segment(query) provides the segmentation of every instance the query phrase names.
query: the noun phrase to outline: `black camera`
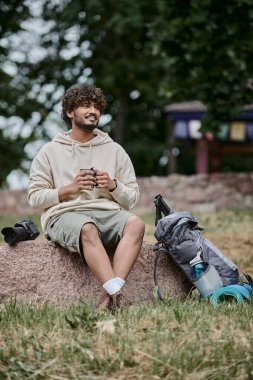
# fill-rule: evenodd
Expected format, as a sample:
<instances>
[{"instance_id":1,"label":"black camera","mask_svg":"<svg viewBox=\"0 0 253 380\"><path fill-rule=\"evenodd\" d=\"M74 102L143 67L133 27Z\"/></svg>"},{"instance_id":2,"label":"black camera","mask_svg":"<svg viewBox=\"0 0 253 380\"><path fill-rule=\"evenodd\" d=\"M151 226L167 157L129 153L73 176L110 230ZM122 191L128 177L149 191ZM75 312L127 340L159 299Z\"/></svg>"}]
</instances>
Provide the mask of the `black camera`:
<instances>
[{"instance_id":1,"label":"black camera","mask_svg":"<svg viewBox=\"0 0 253 380\"><path fill-rule=\"evenodd\" d=\"M40 233L36 226L32 221L23 220L18 222L13 226L15 227L4 227L1 231L1 232L4 236L4 241L9 244L11 245L15 245L17 243L21 241L32 240L36 239L37 237Z\"/></svg>"}]
</instances>

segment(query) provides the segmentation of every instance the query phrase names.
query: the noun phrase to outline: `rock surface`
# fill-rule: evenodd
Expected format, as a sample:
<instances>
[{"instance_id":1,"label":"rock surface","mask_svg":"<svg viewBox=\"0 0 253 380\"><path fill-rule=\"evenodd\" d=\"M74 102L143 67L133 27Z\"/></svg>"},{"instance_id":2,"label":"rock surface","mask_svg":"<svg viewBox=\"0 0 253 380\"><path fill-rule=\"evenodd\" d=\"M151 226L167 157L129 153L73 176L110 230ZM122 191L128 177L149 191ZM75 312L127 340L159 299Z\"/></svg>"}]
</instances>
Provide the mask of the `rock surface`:
<instances>
[{"instance_id":1,"label":"rock surface","mask_svg":"<svg viewBox=\"0 0 253 380\"><path fill-rule=\"evenodd\" d=\"M40 239L35 241L20 242L15 246L10 246L6 244L0 247L0 302L4 303L14 299L18 301L43 304L44 303L51 303L59 305L65 305L77 302L81 300L85 302L91 299L97 300L103 292L101 285L90 271L88 267L83 266L78 254L73 254L55 244L46 240ZM154 258L153 245L144 241L142 247L140 255L131 272L125 288L127 294L134 304L151 302L153 298L153 290L154 286L153 275L153 266ZM187 296L191 286L182 273L171 260L163 254L159 260L157 269L159 284L163 284L162 290L165 294L172 297L183 299Z\"/></svg>"}]
</instances>

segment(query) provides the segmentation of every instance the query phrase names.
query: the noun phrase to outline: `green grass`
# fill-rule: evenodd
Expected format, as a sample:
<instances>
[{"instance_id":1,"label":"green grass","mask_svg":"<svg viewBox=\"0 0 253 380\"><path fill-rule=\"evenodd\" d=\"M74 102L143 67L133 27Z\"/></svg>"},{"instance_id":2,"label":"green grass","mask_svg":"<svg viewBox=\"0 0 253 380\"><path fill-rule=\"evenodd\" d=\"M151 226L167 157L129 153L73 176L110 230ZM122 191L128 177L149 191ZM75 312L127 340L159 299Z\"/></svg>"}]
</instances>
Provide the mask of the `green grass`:
<instances>
[{"instance_id":1,"label":"green grass","mask_svg":"<svg viewBox=\"0 0 253 380\"><path fill-rule=\"evenodd\" d=\"M195 292L193 296L184 302L168 299L163 303L156 300L152 305L142 305L118 312L114 315L96 312L91 303L61 308L54 306L18 305L14 302L2 306L0 313L0 379L13 380L27 379L92 380L119 379L154 380L165 379L200 380L253 379L253 303L238 304L227 302L222 303L219 308L215 308L207 301L200 301ZM253 274L253 239L252 235L253 213L248 211L224 211L216 214L199 215L200 225L205 227L204 234L228 256L238 263L242 271ZM143 219L147 226L145 239L153 241L154 215L144 215ZM1 226L7 221L0 219Z\"/></svg>"},{"instance_id":2,"label":"green grass","mask_svg":"<svg viewBox=\"0 0 253 380\"><path fill-rule=\"evenodd\" d=\"M213 309L209 303L194 299L181 303L171 300L148 307L142 306L119 312L112 316L97 312L88 306L71 307L64 309L47 306L40 307L30 306L17 307L14 303L2 308L1 315L0 379L142 379L251 379L253 375L253 344L252 305L246 304L240 307L234 304L225 304L218 309ZM110 319L115 328L114 334L104 331L97 327L98 323L102 324Z\"/></svg>"}]
</instances>

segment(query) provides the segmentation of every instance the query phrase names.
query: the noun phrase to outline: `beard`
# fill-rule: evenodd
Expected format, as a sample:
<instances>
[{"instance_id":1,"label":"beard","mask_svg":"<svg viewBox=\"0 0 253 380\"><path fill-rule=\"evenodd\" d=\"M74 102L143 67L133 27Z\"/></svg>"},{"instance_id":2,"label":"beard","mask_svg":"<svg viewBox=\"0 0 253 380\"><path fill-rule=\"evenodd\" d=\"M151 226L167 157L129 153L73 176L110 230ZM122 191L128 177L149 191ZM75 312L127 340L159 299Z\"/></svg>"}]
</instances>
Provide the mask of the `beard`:
<instances>
[{"instance_id":1,"label":"beard","mask_svg":"<svg viewBox=\"0 0 253 380\"><path fill-rule=\"evenodd\" d=\"M90 121L89 118L91 115L87 115L89 116L87 117L81 117L77 115L74 114L73 120L76 126L81 129L84 130L91 132L95 129L97 125L99 120L97 119L95 115L92 115L95 120Z\"/></svg>"},{"instance_id":2,"label":"beard","mask_svg":"<svg viewBox=\"0 0 253 380\"><path fill-rule=\"evenodd\" d=\"M76 124L78 128L83 129L81 130L85 130L91 132L96 128L96 125L90 124L83 124L79 123L81 124Z\"/></svg>"}]
</instances>

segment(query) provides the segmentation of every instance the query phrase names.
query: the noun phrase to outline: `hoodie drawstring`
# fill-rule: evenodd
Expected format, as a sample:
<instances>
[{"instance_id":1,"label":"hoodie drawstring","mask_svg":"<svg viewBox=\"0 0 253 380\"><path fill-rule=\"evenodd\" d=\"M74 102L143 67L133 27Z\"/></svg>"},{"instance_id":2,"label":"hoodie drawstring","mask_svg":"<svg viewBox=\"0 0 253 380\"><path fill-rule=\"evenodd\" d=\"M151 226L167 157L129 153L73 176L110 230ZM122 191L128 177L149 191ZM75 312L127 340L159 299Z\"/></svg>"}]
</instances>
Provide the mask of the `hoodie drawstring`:
<instances>
[{"instance_id":1,"label":"hoodie drawstring","mask_svg":"<svg viewBox=\"0 0 253 380\"><path fill-rule=\"evenodd\" d=\"M72 139L71 145L71 149L72 159L74 159L74 143Z\"/></svg>"},{"instance_id":2,"label":"hoodie drawstring","mask_svg":"<svg viewBox=\"0 0 253 380\"><path fill-rule=\"evenodd\" d=\"M90 167L91 164L91 150L92 144L90 144L89 147L89 156L88 161Z\"/></svg>"},{"instance_id":3,"label":"hoodie drawstring","mask_svg":"<svg viewBox=\"0 0 253 380\"><path fill-rule=\"evenodd\" d=\"M73 160L74 158L74 153L75 149L74 147L75 145L73 139L71 142L71 155ZM91 164L91 152L92 144L90 144L89 147L89 151L88 162L88 166L92 165Z\"/></svg>"}]
</instances>

